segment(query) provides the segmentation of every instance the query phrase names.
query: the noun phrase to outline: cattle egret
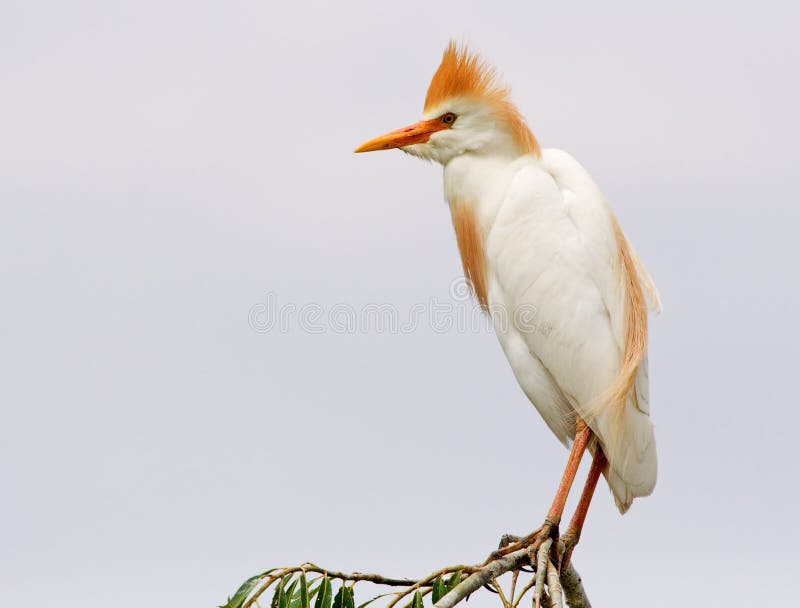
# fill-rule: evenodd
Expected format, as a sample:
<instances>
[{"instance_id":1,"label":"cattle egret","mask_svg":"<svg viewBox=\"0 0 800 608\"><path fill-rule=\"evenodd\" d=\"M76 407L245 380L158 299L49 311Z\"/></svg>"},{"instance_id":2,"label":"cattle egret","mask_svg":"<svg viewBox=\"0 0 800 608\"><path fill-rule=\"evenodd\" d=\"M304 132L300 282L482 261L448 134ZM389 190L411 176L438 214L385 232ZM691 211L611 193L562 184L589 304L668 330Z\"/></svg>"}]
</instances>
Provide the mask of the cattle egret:
<instances>
[{"instance_id":1,"label":"cattle egret","mask_svg":"<svg viewBox=\"0 0 800 608\"><path fill-rule=\"evenodd\" d=\"M443 165L444 187L465 275L480 306L490 314L497 335L520 386L558 439L572 451L544 525L526 538L513 542L512 547L543 545L548 538L556 540L564 506L585 449L593 454L593 464L568 531L552 545L563 568L577 543L599 475L604 474L621 514L627 511L635 498L651 494L656 481L657 465L655 442L649 407L647 356L647 313L661 310L657 290L599 189L585 169L567 152L540 147L493 68L465 47L450 42L428 88L421 121L363 143L355 152L396 149Z\"/></svg>"}]
</instances>

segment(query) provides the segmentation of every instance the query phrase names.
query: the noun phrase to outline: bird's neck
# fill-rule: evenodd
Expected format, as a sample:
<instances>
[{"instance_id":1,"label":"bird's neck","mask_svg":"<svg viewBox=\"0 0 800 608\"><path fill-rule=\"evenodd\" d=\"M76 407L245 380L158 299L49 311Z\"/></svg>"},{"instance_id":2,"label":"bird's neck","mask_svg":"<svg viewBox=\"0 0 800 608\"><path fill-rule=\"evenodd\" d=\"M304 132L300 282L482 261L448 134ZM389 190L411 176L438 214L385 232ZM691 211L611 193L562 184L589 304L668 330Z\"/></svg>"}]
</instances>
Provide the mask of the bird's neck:
<instances>
[{"instance_id":1,"label":"bird's neck","mask_svg":"<svg viewBox=\"0 0 800 608\"><path fill-rule=\"evenodd\" d=\"M484 309L488 309L487 274L485 251L485 239L490 230L510 180L517 168L517 160L494 156L466 154L456 157L444 166L444 180L445 196L449 204L464 274L480 304Z\"/></svg>"},{"instance_id":2,"label":"bird's neck","mask_svg":"<svg viewBox=\"0 0 800 608\"><path fill-rule=\"evenodd\" d=\"M523 159L530 159L530 156L511 158L503 156L479 154L463 154L449 161L444 167L444 183L445 197L452 208L455 203L465 206L474 214L480 231L485 234L491 226L505 194L507 186Z\"/></svg>"}]
</instances>

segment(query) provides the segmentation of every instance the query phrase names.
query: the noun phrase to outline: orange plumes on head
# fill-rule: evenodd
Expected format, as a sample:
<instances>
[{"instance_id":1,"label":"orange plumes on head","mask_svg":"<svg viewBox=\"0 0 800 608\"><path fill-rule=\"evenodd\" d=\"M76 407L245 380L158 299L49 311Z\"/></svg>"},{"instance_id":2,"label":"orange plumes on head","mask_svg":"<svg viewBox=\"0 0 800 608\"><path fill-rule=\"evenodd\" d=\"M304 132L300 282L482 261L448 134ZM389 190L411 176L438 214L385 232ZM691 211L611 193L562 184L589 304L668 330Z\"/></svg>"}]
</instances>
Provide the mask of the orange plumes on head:
<instances>
[{"instance_id":1,"label":"orange plumes on head","mask_svg":"<svg viewBox=\"0 0 800 608\"><path fill-rule=\"evenodd\" d=\"M523 153L530 153L540 156L539 144L527 125L524 119L510 99L510 89L500 82L495 68L488 64L464 45L459 47L454 41L450 41L444 52L442 61L430 83L425 100L424 110L428 111L448 99L458 97L480 99L489 103L497 115L506 125L515 141Z\"/></svg>"},{"instance_id":2,"label":"orange plumes on head","mask_svg":"<svg viewBox=\"0 0 800 608\"><path fill-rule=\"evenodd\" d=\"M507 97L509 90L497 83L497 74L494 68L486 63L476 54L470 53L466 46L458 47L455 42L451 40L444 52L442 61L430 83L425 102L426 111L439 104L449 98L458 96L473 97Z\"/></svg>"}]
</instances>

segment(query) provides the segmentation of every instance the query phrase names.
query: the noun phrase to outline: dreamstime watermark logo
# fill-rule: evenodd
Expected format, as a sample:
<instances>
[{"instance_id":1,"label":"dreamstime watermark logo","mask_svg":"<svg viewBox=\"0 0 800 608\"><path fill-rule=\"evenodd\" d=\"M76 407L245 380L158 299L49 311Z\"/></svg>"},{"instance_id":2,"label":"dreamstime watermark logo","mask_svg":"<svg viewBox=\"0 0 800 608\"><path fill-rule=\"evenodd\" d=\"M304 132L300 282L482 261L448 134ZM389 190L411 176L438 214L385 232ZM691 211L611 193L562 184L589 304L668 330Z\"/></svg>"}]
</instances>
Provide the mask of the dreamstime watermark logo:
<instances>
[{"instance_id":1,"label":"dreamstime watermark logo","mask_svg":"<svg viewBox=\"0 0 800 608\"><path fill-rule=\"evenodd\" d=\"M540 309L532 304L523 304L511 310L501 305L491 305L486 315L472 300L470 287L464 278L460 277L451 283L447 299L431 298L424 302L414 303L406 312L389 303L371 303L358 307L342 302L326 307L314 302L299 304L293 302L281 303L275 292L268 292L263 302L258 302L251 307L248 314L248 323L253 331L263 334L276 332L285 333L298 330L311 334L333 333L337 334L378 333L403 334L412 333L425 326L437 333L479 333L495 331L505 332L511 325L524 333L537 332L547 337L553 328L543 320Z\"/></svg>"}]
</instances>

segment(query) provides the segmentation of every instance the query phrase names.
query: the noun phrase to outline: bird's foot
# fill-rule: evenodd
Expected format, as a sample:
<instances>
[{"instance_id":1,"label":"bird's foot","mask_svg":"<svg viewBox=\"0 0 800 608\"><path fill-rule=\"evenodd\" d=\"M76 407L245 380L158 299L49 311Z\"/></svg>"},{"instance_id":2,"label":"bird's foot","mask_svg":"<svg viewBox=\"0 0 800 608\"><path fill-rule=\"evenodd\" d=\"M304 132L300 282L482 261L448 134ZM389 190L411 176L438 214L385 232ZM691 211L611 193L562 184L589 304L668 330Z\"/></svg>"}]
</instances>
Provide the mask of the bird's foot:
<instances>
[{"instance_id":1,"label":"bird's foot","mask_svg":"<svg viewBox=\"0 0 800 608\"><path fill-rule=\"evenodd\" d=\"M558 537L558 523L546 518L544 525L527 535L522 537L511 534L505 534L501 537L498 549L487 558L486 563L513 552L521 549L528 548L529 550L538 551L542 544L549 538L554 542ZM535 561L532 560L532 564L535 568Z\"/></svg>"},{"instance_id":2,"label":"bird's foot","mask_svg":"<svg viewBox=\"0 0 800 608\"><path fill-rule=\"evenodd\" d=\"M511 534L503 534L498 545L498 549L490 554L485 561L484 565L517 550L524 548L530 544L539 531L538 529L532 533L523 537Z\"/></svg>"},{"instance_id":3,"label":"bird's foot","mask_svg":"<svg viewBox=\"0 0 800 608\"><path fill-rule=\"evenodd\" d=\"M501 538L497 549L503 549L511 545L518 543L523 537L511 534L504 534Z\"/></svg>"},{"instance_id":4,"label":"bird's foot","mask_svg":"<svg viewBox=\"0 0 800 608\"><path fill-rule=\"evenodd\" d=\"M573 551L579 541L580 535L580 531L571 528L559 538L559 550L560 558L559 571L567 569L569 565Z\"/></svg>"},{"instance_id":5,"label":"bird's foot","mask_svg":"<svg viewBox=\"0 0 800 608\"><path fill-rule=\"evenodd\" d=\"M535 537L528 547L529 559L535 571L535 582L533 600L534 608L540 608L544 592L545 582L547 581L549 586L558 585L559 571L558 565L560 561L558 549L559 545L558 540L559 534L558 523L546 517L544 525L538 531Z\"/></svg>"},{"instance_id":6,"label":"bird's foot","mask_svg":"<svg viewBox=\"0 0 800 608\"><path fill-rule=\"evenodd\" d=\"M503 534L498 545L498 549L490 554L485 561L484 565L505 555L514 551L522 549L530 544L539 531L538 529L532 533L524 537L511 534ZM526 569L520 568L524 571Z\"/></svg>"},{"instance_id":7,"label":"bird's foot","mask_svg":"<svg viewBox=\"0 0 800 608\"><path fill-rule=\"evenodd\" d=\"M534 606L539 608L544 597L545 581L550 585L559 585L558 579L562 562L566 565L569 561L564 561L563 556L568 558L577 541L577 535L568 533L560 540L558 522L547 518L542 526L524 537L506 534L501 537L499 548L488 557L486 563L520 549L527 549L529 556L530 562L535 571Z\"/></svg>"}]
</instances>

